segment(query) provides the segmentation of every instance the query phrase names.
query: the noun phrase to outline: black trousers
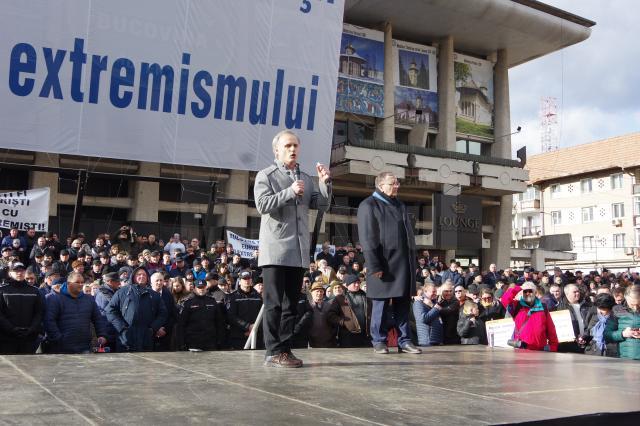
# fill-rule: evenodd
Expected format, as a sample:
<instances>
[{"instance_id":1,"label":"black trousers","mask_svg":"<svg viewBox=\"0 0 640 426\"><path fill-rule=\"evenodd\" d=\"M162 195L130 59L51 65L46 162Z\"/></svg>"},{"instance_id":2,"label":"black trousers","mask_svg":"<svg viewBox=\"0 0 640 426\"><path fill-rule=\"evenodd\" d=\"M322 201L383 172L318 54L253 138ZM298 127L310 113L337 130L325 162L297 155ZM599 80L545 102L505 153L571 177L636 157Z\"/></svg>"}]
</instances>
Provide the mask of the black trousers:
<instances>
[{"instance_id":1,"label":"black trousers","mask_svg":"<svg viewBox=\"0 0 640 426\"><path fill-rule=\"evenodd\" d=\"M0 354L34 354L37 348L35 346L36 341L37 337L31 337L23 338L15 337L13 338L5 338L0 341Z\"/></svg>"},{"instance_id":2,"label":"black trousers","mask_svg":"<svg viewBox=\"0 0 640 426\"><path fill-rule=\"evenodd\" d=\"M263 316L263 327L266 356L277 355L283 352L291 352L293 332L296 320L297 304L301 294L301 286L304 269L299 267L277 266L265 266L262 273L264 285L263 296L264 311Z\"/></svg>"}]
</instances>

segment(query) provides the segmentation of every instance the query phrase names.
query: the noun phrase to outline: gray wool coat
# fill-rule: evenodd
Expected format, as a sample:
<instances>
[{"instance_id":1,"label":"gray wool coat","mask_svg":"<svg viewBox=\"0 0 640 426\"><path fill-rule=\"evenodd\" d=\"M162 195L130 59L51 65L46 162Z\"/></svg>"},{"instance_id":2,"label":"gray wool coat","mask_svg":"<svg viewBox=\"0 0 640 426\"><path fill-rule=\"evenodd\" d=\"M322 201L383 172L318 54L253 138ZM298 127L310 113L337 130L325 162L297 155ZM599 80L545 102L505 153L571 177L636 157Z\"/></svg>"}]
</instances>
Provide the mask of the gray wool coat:
<instances>
[{"instance_id":1,"label":"gray wool coat","mask_svg":"<svg viewBox=\"0 0 640 426\"><path fill-rule=\"evenodd\" d=\"M261 217L259 237L259 266L275 265L307 268L309 263L310 237L308 218L309 208L325 211L329 210L331 195L331 186L319 181L317 185L312 177L301 171L300 179L304 181L305 189L304 194L300 197L296 196L291 186L294 181L294 173L286 169L283 163L275 160L274 164L258 172L254 185L254 198L257 210Z\"/></svg>"}]
</instances>

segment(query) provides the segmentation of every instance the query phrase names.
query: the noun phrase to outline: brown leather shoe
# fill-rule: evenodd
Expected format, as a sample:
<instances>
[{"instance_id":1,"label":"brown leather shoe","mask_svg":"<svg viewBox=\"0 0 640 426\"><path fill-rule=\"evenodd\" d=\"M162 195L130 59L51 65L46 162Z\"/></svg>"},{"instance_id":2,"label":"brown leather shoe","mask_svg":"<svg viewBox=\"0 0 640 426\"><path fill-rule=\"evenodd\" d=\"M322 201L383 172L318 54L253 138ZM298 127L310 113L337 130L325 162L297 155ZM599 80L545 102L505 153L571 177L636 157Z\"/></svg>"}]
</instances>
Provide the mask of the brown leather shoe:
<instances>
[{"instance_id":1,"label":"brown leather shoe","mask_svg":"<svg viewBox=\"0 0 640 426\"><path fill-rule=\"evenodd\" d=\"M296 359L292 358L290 353L284 352L280 354L272 356L265 361L264 365L269 367L288 368L298 368L302 367L302 361L296 358Z\"/></svg>"},{"instance_id":2,"label":"brown leather shoe","mask_svg":"<svg viewBox=\"0 0 640 426\"><path fill-rule=\"evenodd\" d=\"M297 357L291 352L288 352L290 358L294 361L300 364L301 367L303 365L303 361Z\"/></svg>"}]
</instances>

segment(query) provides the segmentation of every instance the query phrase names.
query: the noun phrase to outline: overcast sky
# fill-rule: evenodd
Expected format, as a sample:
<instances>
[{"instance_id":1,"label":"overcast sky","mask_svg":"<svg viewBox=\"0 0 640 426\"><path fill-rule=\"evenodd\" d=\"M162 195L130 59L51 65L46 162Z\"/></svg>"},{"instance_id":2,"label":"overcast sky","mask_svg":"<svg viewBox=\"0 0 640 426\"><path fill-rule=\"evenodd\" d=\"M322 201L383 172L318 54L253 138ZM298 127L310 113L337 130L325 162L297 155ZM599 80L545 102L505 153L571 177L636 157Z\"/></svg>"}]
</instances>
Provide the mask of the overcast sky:
<instances>
[{"instance_id":1,"label":"overcast sky","mask_svg":"<svg viewBox=\"0 0 640 426\"><path fill-rule=\"evenodd\" d=\"M526 144L528 155L540 153L540 98L549 96L557 98L559 118L558 128L560 148L594 141L619 135L640 131L640 74L638 65L640 61L640 26L638 22L640 0L542 0L547 3L596 22L590 37L586 41L511 69L510 80L511 119L513 130L519 125L523 128L521 134L512 136L512 146L514 151Z\"/></svg>"}]
</instances>

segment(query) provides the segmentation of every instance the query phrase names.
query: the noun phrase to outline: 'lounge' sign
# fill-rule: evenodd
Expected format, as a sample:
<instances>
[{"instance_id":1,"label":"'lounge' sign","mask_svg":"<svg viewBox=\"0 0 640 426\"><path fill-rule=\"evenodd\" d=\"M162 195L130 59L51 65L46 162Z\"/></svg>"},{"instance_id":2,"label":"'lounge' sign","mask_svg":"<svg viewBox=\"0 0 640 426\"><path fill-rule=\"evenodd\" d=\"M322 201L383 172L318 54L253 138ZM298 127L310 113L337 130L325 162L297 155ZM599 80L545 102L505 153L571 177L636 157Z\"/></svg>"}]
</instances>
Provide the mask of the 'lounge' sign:
<instances>
[{"instance_id":1,"label":"'lounge' sign","mask_svg":"<svg viewBox=\"0 0 640 426\"><path fill-rule=\"evenodd\" d=\"M435 244L438 248L445 249L478 249L482 247L482 210L481 201L479 198L467 196L448 196L441 194L434 194L434 224Z\"/></svg>"}]
</instances>

